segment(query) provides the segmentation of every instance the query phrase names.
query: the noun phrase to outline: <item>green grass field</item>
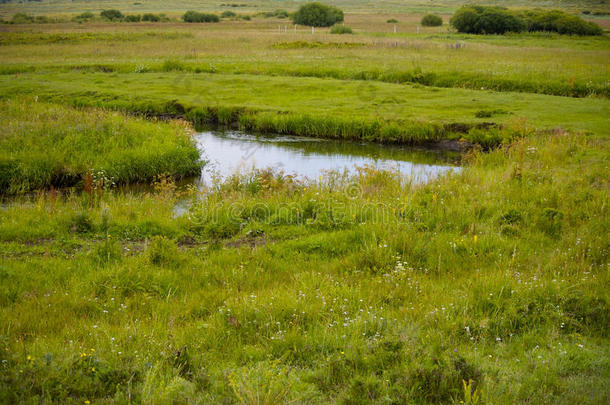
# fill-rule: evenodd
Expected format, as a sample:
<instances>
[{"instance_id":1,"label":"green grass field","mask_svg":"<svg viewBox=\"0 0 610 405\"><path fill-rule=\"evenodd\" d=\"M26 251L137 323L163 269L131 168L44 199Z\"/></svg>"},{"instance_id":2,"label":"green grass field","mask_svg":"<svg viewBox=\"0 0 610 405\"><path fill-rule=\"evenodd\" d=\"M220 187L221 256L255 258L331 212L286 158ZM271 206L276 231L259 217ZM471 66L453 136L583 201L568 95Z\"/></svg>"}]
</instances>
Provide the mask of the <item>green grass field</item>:
<instances>
[{"instance_id":1,"label":"green grass field","mask_svg":"<svg viewBox=\"0 0 610 405\"><path fill-rule=\"evenodd\" d=\"M355 35L330 35L327 29L294 28L284 19L257 17L214 24L69 22L75 13L112 7L127 12L165 12L173 19L186 9L250 14L277 9L295 10L298 4L267 0L236 8L210 2L57 1L0 4L0 16L22 11L66 21L46 24L0 25L0 225L0 403L302 404L459 404L604 404L610 402L608 209L610 120L610 39L540 34L485 36L454 34L445 23L461 2L337 1ZM356 174L329 173L314 181L303 181L273 170L250 171L201 188L180 185L179 179L199 172L202 163L189 133L200 126L239 128L245 131L424 146L450 140L470 146L459 158L463 169L421 185L404 179L396 172L362 166ZM511 2L511 6L561 7L572 12L605 10L600 1ZM416 30L423 12L440 11L445 26ZM396 35L388 18L399 20ZM141 189L122 186L141 183Z\"/></svg>"}]
</instances>

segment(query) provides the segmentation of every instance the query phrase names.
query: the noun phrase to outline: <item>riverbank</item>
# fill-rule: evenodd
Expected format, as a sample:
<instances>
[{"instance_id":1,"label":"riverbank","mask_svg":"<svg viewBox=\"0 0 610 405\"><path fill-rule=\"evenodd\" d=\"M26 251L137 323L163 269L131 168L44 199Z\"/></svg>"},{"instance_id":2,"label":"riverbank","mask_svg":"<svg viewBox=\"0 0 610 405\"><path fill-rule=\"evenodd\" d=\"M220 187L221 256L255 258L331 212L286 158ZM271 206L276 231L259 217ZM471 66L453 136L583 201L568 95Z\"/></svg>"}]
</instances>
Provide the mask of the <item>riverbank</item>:
<instances>
[{"instance_id":1,"label":"riverbank","mask_svg":"<svg viewBox=\"0 0 610 405\"><path fill-rule=\"evenodd\" d=\"M0 141L0 194L16 194L36 190L74 186L89 182L88 187L112 188L116 185L135 183L150 183L162 174L176 179L199 175L202 165L197 148L190 136L191 130L185 122L152 122L98 109L81 110L60 105L40 102L33 97L0 100L0 117L4 125Z\"/></svg>"}]
</instances>

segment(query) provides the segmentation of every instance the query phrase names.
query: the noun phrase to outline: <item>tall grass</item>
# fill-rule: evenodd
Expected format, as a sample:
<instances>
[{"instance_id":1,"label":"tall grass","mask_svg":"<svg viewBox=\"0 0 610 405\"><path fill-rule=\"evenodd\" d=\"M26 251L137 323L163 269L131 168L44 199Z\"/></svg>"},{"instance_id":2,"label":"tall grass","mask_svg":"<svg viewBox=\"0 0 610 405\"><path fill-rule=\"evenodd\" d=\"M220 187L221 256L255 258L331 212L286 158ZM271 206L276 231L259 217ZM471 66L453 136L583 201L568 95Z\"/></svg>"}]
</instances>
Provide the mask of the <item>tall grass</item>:
<instances>
[{"instance_id":1,"label":"tall grass","mask_svg":"<svg viewBox=\"0 0 610 405\"><path fill-rule=\"evenodd\" d=\"M2 146L0 156L0 192L10 194L51 187L71 186L81 181L87 172L102 176L117 184L152 181L157 175L164 173L176 177L182 177L198 174L200 167L199 154L182 123L150 123L141 119L127 118L116 113L99 110L83 111L63 106L43 103L33 99L7 99L0 102L4 126L0 142Z\"/></svg>"}]
</instances>

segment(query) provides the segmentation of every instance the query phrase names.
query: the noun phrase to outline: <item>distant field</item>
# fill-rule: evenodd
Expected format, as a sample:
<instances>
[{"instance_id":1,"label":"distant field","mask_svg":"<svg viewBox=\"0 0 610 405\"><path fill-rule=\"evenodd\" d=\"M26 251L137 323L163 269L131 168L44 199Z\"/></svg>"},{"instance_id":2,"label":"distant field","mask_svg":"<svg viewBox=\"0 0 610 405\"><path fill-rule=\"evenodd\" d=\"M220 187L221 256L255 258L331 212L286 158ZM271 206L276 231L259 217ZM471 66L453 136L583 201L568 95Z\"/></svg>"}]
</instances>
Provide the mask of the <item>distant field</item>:
<instances>
[{"instance_id":1,"label":"distant field","mask_svg":"<svg viewBox=\"0 0 610 405\"><path fill-rule=\"evenodd\" d=\"M92 2L84 0L58 0L48 1L31 1L23 3L12 1L0 5L0 15L10 15L16 12L26 12L38 15L45 14L54 14L77 13L88 11L98 12L104 9L118 9L125 12L161 12L176 13L191 9L202 11L219 11L228 10L251 13L257 11L267 11L277 9L285 9L293 12L302 2L296 1L274 0L241 0L219 1L205 0L201 1L191 0L166 1L158 0L133 1L129 0L105 0ZM377 1L359 0L336 0L331 3L354 13L388 13L421 13L432 12L443 13L452 12L466 2L459 0L443 0L431 2L420 0L381 0ZM519 0L515 1L501 0L474 0L467 3L474 4L490 4L514 7L555 7L564 8L575 12L584 10L603 11L608 11L608 5L602 1L596 0L579 1L575 0Z\"/></svg>"},{"instance_id":2,"label":"distant field","mask_svg":"<svg viewBox=\"0 0 610 405\"><path fill-rule=\"evenodd\" d=\"M376 80L394 83L414 83L444 87L459 87L576 96L598 95L606 97L610 94L610 84L607 79L610 41L607 37L591 38L573 38L556 35L475 36L449 33L446 27L421 29L417 35L418 18L410 15L348 15L345 23L355 29L356 35L329 35L327 29L321 29L314 35L306 28L290 26L283 20L258 18L248 21L224 21L217 24L150 23L130 24L95 23L75 24L43 24L28 26L28 32L17 26L4 26L5 32L0 39L0 73L39 70L54 71L104 64L107 69L123 73L154 70L167 61L178 62L191 71L289 76L304 76ZM391 16L398 17L398 34L393 34L393 25L385 22ZM310 47L312 41L328 45Z\"/></svg>"}]
</instances>

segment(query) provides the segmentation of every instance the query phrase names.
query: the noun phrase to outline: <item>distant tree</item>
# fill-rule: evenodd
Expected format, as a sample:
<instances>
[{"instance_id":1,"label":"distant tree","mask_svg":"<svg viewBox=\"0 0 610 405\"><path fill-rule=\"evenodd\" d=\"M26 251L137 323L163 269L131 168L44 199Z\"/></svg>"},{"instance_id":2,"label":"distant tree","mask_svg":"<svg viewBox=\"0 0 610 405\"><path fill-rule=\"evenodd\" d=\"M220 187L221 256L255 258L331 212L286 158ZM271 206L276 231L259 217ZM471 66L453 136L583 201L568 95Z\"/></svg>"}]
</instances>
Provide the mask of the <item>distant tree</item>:
<instances>
[{"instance_id":1,"label":"distant tree","mask_svg":"<svg viewBox=\"0 0 610 405\"><path fill-rule=\"evenodd\" d=\"M228 10L222 12L220 17L223 18L237 17L236 16L237 14L235 12Z\"/></svg>"},{"instance_id":2,"label":"distant tree","mask_svg":"<svg viewBox=\"0 0 610 405\"><path fill-rule=\"evenodd\" d=\"M121 20L124 18L123 14L118 10L114 9L110 9L108 10L103 10L100 14L101 17L110 20L110 21Z\"/></svg>"},{"instance_id":3,"label":"distant tree","mask_svg":"<svg viewBox=\"0 0 610 405\"><path fill-rule=\"evenodd\" d=\"M292 15L292 21L296 24L319 27L329 27L344 20L344 16L343 11L336 7L332 6L328 6L318 2L312 2L300 7L299 10Z\"/></svg>"},{"instance_id":4,"label":"distant tree","mask_svg":"<svg viewBox=\"0 0 610 405\"><path fill-rule=\"evenodd\" d=\"M390 23L398 23L398 20L393 18L389 19L385 22Z\"/></svg>"},{"instance_id":5,"label":"distant tree","mask_svg":"<svg viewBox=\"0 0 610 405\"><path fill-rule=\"evenodd\" d=\"M423 17L421 21L421 25L424 26L436 27L437 26L442 26L443 22L442 18L440 16L432 14L428 14Z\"/></svg>"}]
</instances>

